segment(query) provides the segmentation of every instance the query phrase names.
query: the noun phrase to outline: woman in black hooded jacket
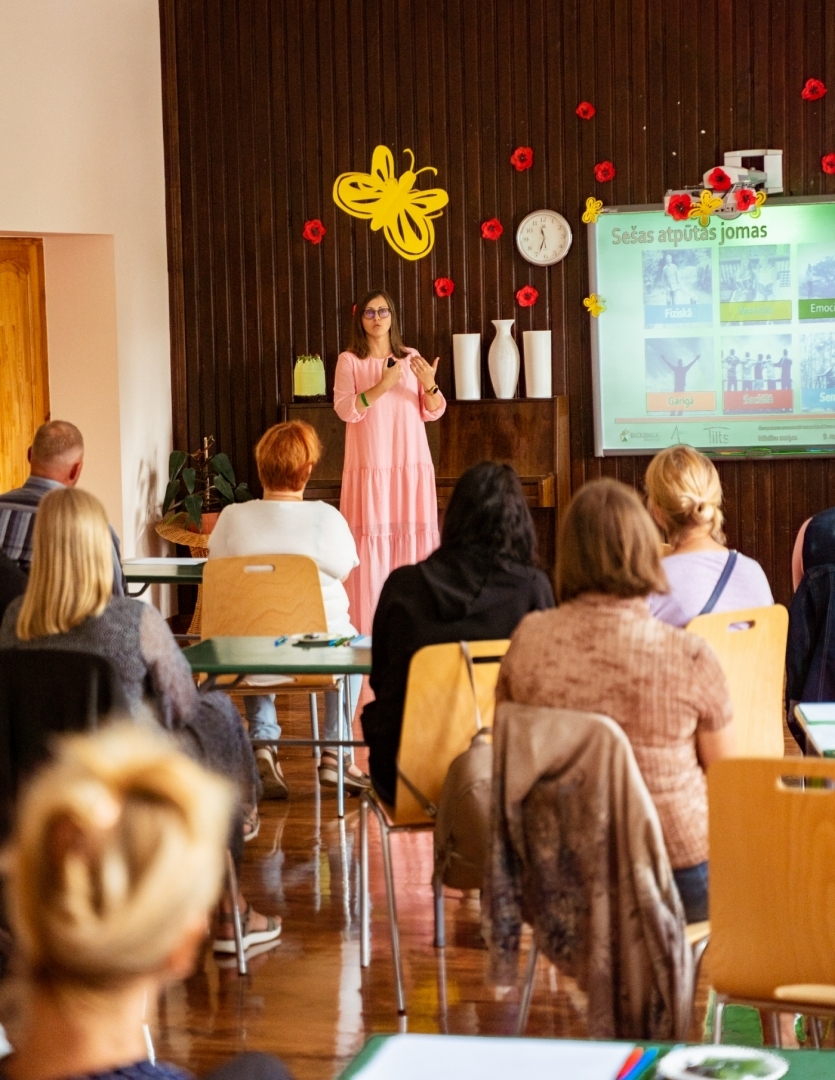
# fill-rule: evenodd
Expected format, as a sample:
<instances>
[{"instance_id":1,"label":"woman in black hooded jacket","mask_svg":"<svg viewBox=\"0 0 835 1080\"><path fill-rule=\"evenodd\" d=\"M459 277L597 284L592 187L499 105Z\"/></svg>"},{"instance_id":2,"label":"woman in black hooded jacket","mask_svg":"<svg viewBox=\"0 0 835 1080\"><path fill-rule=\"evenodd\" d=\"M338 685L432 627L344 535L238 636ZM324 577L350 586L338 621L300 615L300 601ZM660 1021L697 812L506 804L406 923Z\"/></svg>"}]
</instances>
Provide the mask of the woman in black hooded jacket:
<instances>
[{"instance_id":1,"label":"woman in black hooded jacket","mask_svg":"<svg viewBox=\"0 0 835 1080\"><path fill-rule=\"evenodd\" d=\"M552 585L544 572L535 566L535 532L518 477L510 466L484 462L467 470L457 482L444 518L440 548L419 564L395 569L385 582L374 617L371 686L376 698L362 710L362 727L369 750L369 768L375 790L386 803L394 805L397 761L409 665L413 654L426 645L467 640L508 639L522 618L531 611L554 607Z\"/></svg>"}]
</instances>

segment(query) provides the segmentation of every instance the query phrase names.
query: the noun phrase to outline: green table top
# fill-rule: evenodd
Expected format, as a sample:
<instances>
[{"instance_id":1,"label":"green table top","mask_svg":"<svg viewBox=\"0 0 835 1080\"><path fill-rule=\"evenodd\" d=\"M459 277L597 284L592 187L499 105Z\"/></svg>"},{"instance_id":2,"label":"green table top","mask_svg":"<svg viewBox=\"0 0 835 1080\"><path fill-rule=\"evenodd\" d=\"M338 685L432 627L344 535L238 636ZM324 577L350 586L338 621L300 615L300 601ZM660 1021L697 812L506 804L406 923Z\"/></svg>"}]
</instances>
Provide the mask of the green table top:
<instances>
[{"instance_id":1,"label":"green table top","mask_svg":"<svg viewBox=\"0 0 835 1080\"><path fill-rule=\"evenodd\" d=\"M783 1050L767 1047L768 1051L785 1058L789 1064L789 1071L785 1074L788 1080L831 1080L835 1075L835 1050ZM392 1035L373 1035L368 1039L363 1048L340 1075L339 1080L349 1080L360 1072L369 1063L385 1042ZM658 1046L660 1051L659 1059L669 1050L673 1048L673 1044L654 1043L640 1040L640 1045L644 1047ZM651 1069L642 1076L642 1080L652 1080L657 1070ZM424 1038L443 1039L450 1037L445 1035L429 1035ZM535 1040L551 1042L557 1044L562 1040ZM560 1076L560 1072L554 1072L554 1078ZM482 1036L486 1040L493 1036ZM534 1041L528 1039L518 1041Z\"/></svg>"},{"instance_id":2,"label":"green table top","mask_svg":"<svg viewBox=\"0 0 835 1080\"><path fill-rule=\"evenodd\" d=\"M200 584L202 580L204 560L155 558L124 560L122 567L125 580L129 583L164 584Z\"/></svg>"},{"instance_id":3,"label":"green table top","mask_svg":"<svg viewBox=\"0 0 835 1080\"><path fill-rule=\"evenodd\" d=\"M193 672L211 675L250 674L277 675L363 675L371 672L371 648L339 647L299 648L290 641L276 647L274 637L213 637L182 651L191 666Z\"/></svg>"}]
</instances>

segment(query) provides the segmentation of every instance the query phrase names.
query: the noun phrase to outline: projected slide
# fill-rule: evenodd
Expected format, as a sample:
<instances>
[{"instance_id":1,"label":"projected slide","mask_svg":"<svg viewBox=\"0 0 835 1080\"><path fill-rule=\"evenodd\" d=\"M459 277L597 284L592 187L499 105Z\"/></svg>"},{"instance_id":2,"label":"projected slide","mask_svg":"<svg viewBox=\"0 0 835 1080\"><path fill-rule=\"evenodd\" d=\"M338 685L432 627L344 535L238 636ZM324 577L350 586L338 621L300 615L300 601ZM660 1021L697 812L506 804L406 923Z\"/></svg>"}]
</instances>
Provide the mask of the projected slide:
<instances>
[{"instance_id":1,"label":"projected slide","mask_svg":"<svg viewBox=\"0 0 835 1080\"><path fill-rule=\"evenodd\" d=\"M835 453L835 200L768 200L756 220L745 214L732 219L711 218L708 226L676 221L659 210L610 209L590 230L590 291L603 298L606 310L591 320L595 384L595 437L597 454L651 452L681 441L715 453Z\"/></svg>"}]
</instances>

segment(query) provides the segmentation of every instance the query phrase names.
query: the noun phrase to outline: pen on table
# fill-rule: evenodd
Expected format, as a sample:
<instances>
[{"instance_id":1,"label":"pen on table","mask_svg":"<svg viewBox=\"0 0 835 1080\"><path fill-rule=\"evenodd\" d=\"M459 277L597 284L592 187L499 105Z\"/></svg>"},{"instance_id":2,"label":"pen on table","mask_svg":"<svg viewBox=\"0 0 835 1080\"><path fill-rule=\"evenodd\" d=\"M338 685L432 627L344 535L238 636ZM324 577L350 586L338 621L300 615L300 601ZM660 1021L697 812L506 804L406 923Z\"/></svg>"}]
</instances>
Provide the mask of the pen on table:
<instances>
[{"instance_id":1,"label":"pen on table","mask_svg":"<svg viewBox=\"0 0 835 1080\"><path fill-rule=\"evenodd\" d=\"M621 1080L629 1074L636 1063L639 1061L643 1054L643 1048L639 1046L635 1046L625 1061L617 1075L615 1080Z\"/></svg>"},{"instance_id":2,"label":"pen on table","mask_svg":"<svg viewBox=\"0 0 835 1080\"><path fill-rule=\"evenodd\" d=\"M276 647L281 645L285 643L288 639L288 635L284 635L275 640L274 645Z\"/></svg>"},{"instance_id":3,"label":"pen on table","mask_svg":"<svg viewBox=\"0 0 835 1080\"><path fill-rule=\"evenodd\" d=\"M340 638L330 643L330 647L339 647L344 645L348 643L352 640L352 636L348 636L346 637Z\"/></svg>"},{"instance_id":4,"label":"pen on table","mask_svg":"<svg viewBox=\"0 0 835 1080\"><path fill-rule=\"evenodd\" d=\"M627 1073L620 1078L620 1080L638 1080L655 1060L659 1053L658 1048L649 1048L643 1052L641 1056Z\"/></svg>"}]
</instances>

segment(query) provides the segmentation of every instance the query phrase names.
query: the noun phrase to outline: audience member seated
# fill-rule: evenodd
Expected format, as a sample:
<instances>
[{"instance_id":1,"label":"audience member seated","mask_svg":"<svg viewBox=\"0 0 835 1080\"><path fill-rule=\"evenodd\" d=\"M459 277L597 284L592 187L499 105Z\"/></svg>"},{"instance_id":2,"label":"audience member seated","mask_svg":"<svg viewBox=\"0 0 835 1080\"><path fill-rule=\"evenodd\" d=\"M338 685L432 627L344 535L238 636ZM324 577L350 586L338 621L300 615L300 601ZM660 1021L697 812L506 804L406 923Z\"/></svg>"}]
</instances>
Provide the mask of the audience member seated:
<instances>
[{"instance_id":1,"label":"audience member seated","mask_svg":"<svg viewBox=\"0 0 835 1080\"><path fill-rule=\"evenodd\" d=\"M560 529L557 562L557 610L527 615L515 633L500 672L496 700L585 711L606 715L618 723L629 737L639 767L658 811L665 842L689 922L707 919L708 840L706 770L711 762L733 754L732 709L726 676L706 641L651 617L646 597L667 592L657 531L633 489L609 479L588 483L574 496Z\"/></svg>"},{"instance_id":2,"label":"audience member seated","mask_svg":"<svg viewBox=\"0 0 835 1080\"><path fill-rule=\"evenodd\" d=\"M16 833L4 868L17 947L25 1001L9 1031L14 1052L0 1063L0 1075L8 1080L54 1080L95 1076L99 1080L183 1080L183 1072L149 1060L143 1026L154 1014L161 989L190 975L208 926L207 915L219 895L224 868L224 848L236 795L232 785L191 761L160 735L130 725L112 725L91 736L75 736L61 741L56 759L38 775L21 802ZM230 1075L288 1080L282 1063L259 1055L258 1069L246 1069L247 1057L223 1067L241 1066Z\"/></svg>"},{"instance_id":3,"label":"audience member seated","mask_svg":"<svg viewBox=\"0 0 835 1080\"><path fill-rule=\"evenodd\" d=\"M6 609L13 599L25 593L27 578L15 562L0 553L0 620L1 622Z\"/></svg>"},{"instance_id":4,"label":"audience member seated","mask_svg":"<svg viewBox=\"0 0 835 1080\"><path fill-rule=\"evenodd\" d=\"M835 507L831 507L806 520L798 532L793 550L792 563L793 588L797 590L805 571L814 568L829 565L835 565Z\"/></svg>"},{"instance_id":5,"label":"audience member seated","mask_svg":"<svg viewBox=\"0 0 835 1080\"><path fill-rule=\"evenodd\" d=\"M789 625L787 642L785 695L787 724L804 753L806 748L805 734L793 715L794 706L799 702L835 702L835 565L827 564L807 568L789 606Z\"/></svg>"},{"instance_id":6,"label":"audience member seated","mask_svg":"<svg viewBox=\"0 0 835 1080\"><path fill-rule=\"evenodd\" d=\"M681 628L704 611L716 588L731 555L726 547L723 530L722 491L718 474L711 460L689 446L676 445L661 452L651 460L645 479L649 511L673 551L663 559L662 566L670 587L669 593L650 596L650 610L658 619ZM766 576L756 560L737 553L728 578L710 610L717 612L731 611L771 605L774 601Z\"/></svg>"},{"instance_id":7,"label":"audience member seated","mask_svg":"<svg viewBox=\"0 0 835 1080\"><path fill-rule=\"evenodd\" d=\"M347 522L338 510L321 500L304 500L304 491L311 474L322 454L322 445L313 427L304 421L291 421L273 426L262 437L255 450L259 478L264 491L262 499L231 505L223 509L209 543L209 558L254 555L307 555L318 564L329 633L345 636L357 634L350 621L348 598L343 583L358 562L356 546ZM244 697L251 739L278 740L282 731L277 723L274 694ZM271 748L259 748L255 754L266 797L286 798L289 793L276 754ZM325 694L324 739L339 739L341 727L337 694ZM319 769L320 785L337 786L337 749L323 749ZM358 792L368 786L370 780L345 755L344 790ZM346 679L352 715L360 693L362 678L356 675ZM250 685L257 683L257 677L249 680Z\"/></svg>"},{"instance_id":8,"label":"audience member seated","mask_svg":"<svg viewBox=\"0 0 835 1080\"><path fill-rule=\"evenodd\" d=\"M0 627L0 649L54 648L91 653L108 658L119 676L133 720L155 723L175 734L186 751L236 782L248 820L232 830L230 844L237 863L242 858L243 828L257 829L258 774L242 721L227 695L219 691L198 695L189 667L159 611L131 597L112 597L111 541L104 508L93 495L75 488L61 487L44 495L35 523L31 572L26 593L10 603ZM280 922L245 909L243 919L250 946L279 938ZM234 951L231 905L214 947L219 951Z\"/></svg>"},{"instance_id":9,"label":"audience member seated","mask_svg":"<svg viewBox=\"0 0 835 1080\"><path fill-rule=\"evenodd\" d=\"M444 517L440 548L419 564L395 569L385 582L374 617L371 686L376 698L364 708L361 720L368 749L373 786L386 803L395 804L396 766L409 666L412 656L423 646L453 641L507 639L526 613L553 607L553 592L548 578L536 565L536 544L533 524L518 477L510 466L485 462L468 469L457 482Z\"/></svg>"},{"instance_id":10,"label":"audience member seated","mask_svg":"<svg viewBox=\"0 0 835 1080\"><path fill-rule=\"evenodd\" d=\"M73 487L79 482L84 460L84 447L82 434L75 425L64 421L51 421L39 426L28 452L31 474L22 487L0 495L0 553L13 560L24 573L29 574L32 557L34 522L40 502L48 492L63 487ZM125 594L125 583L122 571L119 539L110 526L112 546L113 594L120 596Z\"/></svg>"}]
</instances>

